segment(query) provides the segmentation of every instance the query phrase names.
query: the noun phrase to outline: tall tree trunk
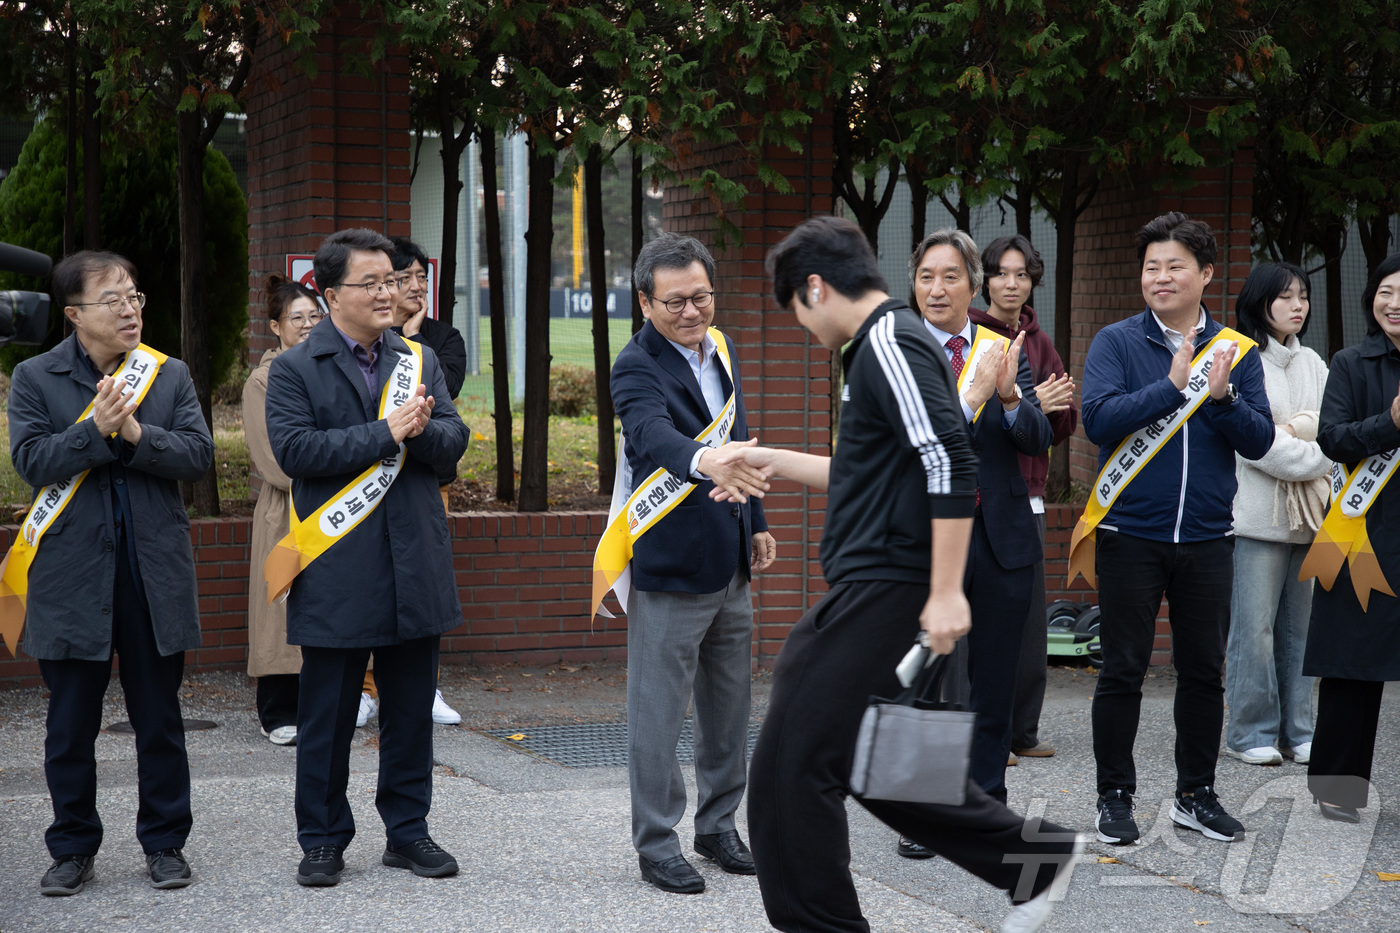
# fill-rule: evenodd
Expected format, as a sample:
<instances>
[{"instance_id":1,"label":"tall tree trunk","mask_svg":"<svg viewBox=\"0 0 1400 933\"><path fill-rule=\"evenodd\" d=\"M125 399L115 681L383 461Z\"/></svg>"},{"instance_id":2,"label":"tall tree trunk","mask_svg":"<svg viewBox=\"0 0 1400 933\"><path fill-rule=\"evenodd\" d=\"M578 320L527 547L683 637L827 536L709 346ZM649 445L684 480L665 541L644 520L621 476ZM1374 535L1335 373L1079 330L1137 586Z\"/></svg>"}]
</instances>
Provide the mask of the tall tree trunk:
<instances>
[{"instance_id":1,"label":"tall tree trunk","mask_svg":"<svg viewBox=\"0 0 1400 933\"><path fill-rule=\"evenodd\" d=\"M441 145L440 152L443 168L442 232L437 289L437 306L438 320L452 327L455 302L455 286L457 271L458 222L461 193L464 187L461 177L461 156L471 138L471 125L464 125L459 134L456 130L447 90L439 85L437 89L438 119Z\"/></svg>"},{"instance_id":2,"label":"tall tree trunk","mask_svg":"<svg viewBox=\"0 0 1400 933\"><path fill-rule=\"evenodd\" d=\"M638 255L642 249L644 237L644 205L642 155L638 147L633 147L630 177L631 189L631 254L634 269ZM641 308L639 295L633 281L630 295L632 330L634 334L642 328L644 321Z\"/></svg>"},{"instance_id":3,"label":"tall tree trunk","mask_svg":"<svg viewBox=\"0 0 1400 933\"><path fill-rule=\"evenodd\" d=\"M70 255L77 250L77 208L79 123L78 118L80 107L78 80L76 25L70 21L70 35L65 45L65 63L67 74L67 95L65 121L65 193L63 232L63 251L65 256Z\"/></svg>"},{"instance_id":4,"label":"tall tree trunk","mask_svg":"<svg viewBox=\"0 0 1400 933\"><path fill-rule=\"evenodd\" d=\"M1358 229L1367 265L1367 275L1370 276L1389 253L1391 236L1390 227L1390 216L1388 211L1382 211L1380 215L1367 220L1358 220Z\"/></svg>"},{"instance_id":5,"label":"tall tree trunk","mask_svg":"<svg viewBox=\"0 0 1400 933\"><path fill-rule=\"evenodd\" d=\"M505 284L496 160L496 138L494 128L485 128L478 133L484 205L484 232L487 254L489 317L492 351L493 390L496 439L496 499L509 503L515 499L513 435L505 306L504 297Z\"/></svg>"},{"instance_id":6,"label":"tall tree trunk","mask_svg":"<svg viewBox=\"0 0 1400 933\"><path fill-rule=\"evenodd\" d=\"M99 249L101 244L101 143L100 139L101 123L99 103L97 95L98 85L96 55L91 55L84 75L83 140L83 202L84 206L83 237L83 248L91 250Z\"/></svg>"},{"instance_id":7,"label":"tall tree trunk","mask_svg":"<svg viewBox=\"0 0 1400 933\"><path fill-rule=\"evenodd\" d=\"M205 150L202 138L204 118L197 110L176 113L178 202L180 245L181 343L182 358L188 368L206 423L212 426L211 379L207 330L203 169ZM219 516L219 502L215 466L211 465L205 476L193 485L192 503L202 517Z\"/></svg>"},{"instance_id":8,"label":"tall tree trunk","mask_svg":"<svg viewBox=\"0 0 1400 933\"><path fill-rule=\"evenodd\" d=\"M553 216L555 157L553 152L543 153L537 135L529 140L527 231L525 237L527 246L525 372L521 474L519 509L523 511L546 511L548 507L548 477L549 377L550 373L549 302ZM542 127L536 132L553 133L549 127Z\"/></svg>"},{"instance_id":9,"label":"tall tree trunk","mask_svg":"<svg viewBox=\"0 0 1400 933\"><path fill-rule=\"evenodd\" d=\"M957 203L950 201L946 195L940 195L940 200L952 216L955 228L969 233L970 221L970 204L963 194L961 185L959 185Z\"/></svg>"},{"instance_id":10,"label":"tall tree trunk","mask_svg":"<svg viewBox=\"0 0 1400 933\"><path fill-rule=\"evenodd\" d=\"M1080 158L1078 153L1071 152L1066 155L1061 178L1061 188L1055 213L1057 252L1056 260L1054 341L1056 350L1067 369L1071 371L1071 353L1072 295L1074 268L1075 227L1079 210L1077 205ZM1051 450L1047 481L1047 496L1059 498L1070 486L1069 439Z\"/></svg>"},{"instance_id":11,"label":"tall tree trunk","mask_svg":"<svg viewBox=\"0 0 1400 933\"><path fill-rule=\"evenodd\" d=\"M906 164L905 173L910 192L911 206L911 248L917 246L927 234L927 216L928 194L922 171Z\"/></svg>"},{"instance_id":12,"label":"tall tree trunk","mask_svg":"<svg viewBox=\"0 0 1400 933\"><path fill-rule=\"evenodd\" d=\"M1015 212L1017 233L1029 239L1031 235L1033 200L1032 186L1030 182L1017 179L1016 184L1017 195L1013 205Z\"/></svg>"},{"instance_id":13,"label":"tall tree trunk","mask_svg":"<svg viewBox=\"0 0 1400 933\"><path fill-rule=\"evenodd\" d=\"M610 393L610 339L607 303L608 297L605 256L605 237L602 184L602 151L595 145L585 157L583 168L589 263L592 303L592 324L597 420L598 450L597 456L599 493L606 495L612 491L616 469L616 451L614 410Z\"/></svg>"},{"instance_id":14,"label":"tall tree trunk","mask_svg":"<svg viewBox=\"0 0 1400 933\"><path fill-rule=\"evenodd\" d=\"M1346 229L1340 220L1332 219L1327 222L1324 229L1322 247L1325 263L1324 273L1327 310L1328 355L1329 360L1345 346L1343 319L1343 307L1341 291L1341 261Z\"/></svg>"}]
</instances>

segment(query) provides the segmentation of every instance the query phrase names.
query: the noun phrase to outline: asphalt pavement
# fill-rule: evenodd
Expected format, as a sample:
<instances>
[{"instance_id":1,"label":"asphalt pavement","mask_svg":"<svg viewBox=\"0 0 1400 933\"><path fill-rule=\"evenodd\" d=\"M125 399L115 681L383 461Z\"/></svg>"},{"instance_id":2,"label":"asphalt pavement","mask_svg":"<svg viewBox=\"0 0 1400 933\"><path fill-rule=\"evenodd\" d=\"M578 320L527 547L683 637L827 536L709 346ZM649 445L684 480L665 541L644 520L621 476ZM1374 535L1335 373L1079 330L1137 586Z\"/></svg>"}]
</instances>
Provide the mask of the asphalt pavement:
<instances>
[{"instance_id":1,"label":"asphalt pavement","mask_svg":"<svg viewBox=\"0 0 1400 933\"><path fill-rule=\"evenodd\" d=\"M453 879L422 879L381 865L382 825L374 808L378 733L375 723L358 731L352 752L350 798L359 829L339 887L309 890L293 880L299 856L293 812L294 749L272 746L258 731L252 681L234 672L190 675L182 694L186 718L212 720L218 728L188 734L195 826L186 848L196 881L184 890L152 890L135 836L136 765L131 735L103 733L98 739L99 807L107 831L93 881L75 898L46 898L37 885L49 862L42 835L52 816L43 776L44 693L40 688L0 692L0 933L314 930L455 931L721 931L731 933L768 930L756 882L694 858L708 888L702 896L665 895L641 880L630 843L627 774L622 766L566 768L485 732L623 720L626 670L618 665L555 665L539 667L443 668L443 693L465 715L462 726L436 726L432 834L462 865ZM1222 756L1218 776L1219 797L1248 828L1246 840L1227 845L1175 827L1167 817L1174 782L1171 672L1157 669L1149 675L1136 751L1139 776L1138 817L1145 839L1131 848L1092 843L1046 931L1304 931L1358 933L1400 930L1400 882L1383 881L1377 873L1400 873L1400 818L1390 802L1397 797L1400 703L1390 690L1383 706L1371 805L1358 828L1323 821L1310 801L1303 766L1256 767ZM913 863L896 856L894 834L851 802L852 871L872 930L944 933L997 930L1008 906L1005 896L941 859ZM1095 813L1089 712L1095 674L1089 669L1053 667L1041 735L1059 751L1052 759L1024 759L1007 773L1011 807L1073 827L1090 830ZM107 694L106 724L126 719L116 680ZM766 708L768 675L754 678L755 718ZM689 813L678 829L688 850L693 829ZM694 807L694 769L684 766Z\"/></svg>"}]
</instances>

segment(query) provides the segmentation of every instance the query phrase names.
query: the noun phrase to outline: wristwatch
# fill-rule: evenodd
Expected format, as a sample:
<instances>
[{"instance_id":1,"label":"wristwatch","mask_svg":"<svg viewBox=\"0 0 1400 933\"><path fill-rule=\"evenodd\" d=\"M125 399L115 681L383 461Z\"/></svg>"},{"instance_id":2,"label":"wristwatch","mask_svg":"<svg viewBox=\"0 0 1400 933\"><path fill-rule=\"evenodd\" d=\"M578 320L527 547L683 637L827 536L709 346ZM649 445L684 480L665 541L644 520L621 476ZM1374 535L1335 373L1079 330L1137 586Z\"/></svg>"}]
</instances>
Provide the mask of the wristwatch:
<instances>
[{"instance_id":1,"label":"wristwatch","mask_svg":"<svg viewBox=\"0 0 1400 933\"><path fill-rule=\"evenodd\" d=\"M1221 406L1227 406L1233 404L1238 397L1238 392L1236 386L1232 383L1228 383L1225 395L1220 398L1211 397L1210 401L1212 405Z\"/></svg>"},{"instance_id":2,"label":"wristwatch","mask_svg":"<svg viewBox=\"0 0 1400 933\"><path fill-rule=\"evenodd\" d=\"M998 390L997 397L1004 407L1011 407L1018 404L1023 399L1023 394L1018 384L1013 384L1013 394L1006 396L1002 396Z\"/></svg>"}]
</instances>

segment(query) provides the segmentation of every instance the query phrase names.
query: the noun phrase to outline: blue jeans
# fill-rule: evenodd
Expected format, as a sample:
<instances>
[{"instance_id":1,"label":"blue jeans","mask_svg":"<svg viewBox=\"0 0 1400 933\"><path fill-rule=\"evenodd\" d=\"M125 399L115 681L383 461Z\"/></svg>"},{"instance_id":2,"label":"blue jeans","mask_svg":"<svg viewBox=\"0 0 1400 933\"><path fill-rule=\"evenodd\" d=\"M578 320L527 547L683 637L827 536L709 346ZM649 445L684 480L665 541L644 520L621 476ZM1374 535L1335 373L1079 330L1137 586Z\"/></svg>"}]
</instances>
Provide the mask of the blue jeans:
<instances>
[{"instance_id":1,"label":"blue jeans","mask_svg":"<svg viewBox=\"0 0 1400 933\"><path fill-rule=\"evenodd\" d=\"M1313 741L1312 699L1313 678L1301 675L1311 609L1313 581L1298 582L1300 567L1310 545L1271 542L1237 536L1235 548L1234 581L1226 665L1226 699L1231 713L1225 741L1235 751L1271 746L1291 748Z\"/></svg>"}]
</instances>

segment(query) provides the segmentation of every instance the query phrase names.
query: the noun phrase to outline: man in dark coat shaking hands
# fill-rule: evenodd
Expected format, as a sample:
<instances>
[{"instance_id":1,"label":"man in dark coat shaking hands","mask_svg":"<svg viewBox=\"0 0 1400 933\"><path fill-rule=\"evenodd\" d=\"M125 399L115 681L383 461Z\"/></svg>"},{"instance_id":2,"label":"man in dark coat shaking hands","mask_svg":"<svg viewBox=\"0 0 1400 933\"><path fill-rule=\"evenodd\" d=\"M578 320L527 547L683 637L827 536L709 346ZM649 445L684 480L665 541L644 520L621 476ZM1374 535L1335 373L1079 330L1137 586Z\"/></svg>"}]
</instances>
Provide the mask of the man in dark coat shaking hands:
<instances>
[{"instance_id":1,"label":"man in dark coat shaking hands","mask_svg":"<svg viewBox=\"0 0 1400 933\"><path fill-rule=\"evenodd\" d=\"M295 806L299 841L305 854L296 877L302 885L327 886L338 883L355 826L347 799L348 759L366 666L372 650L380 696L380 767L376 804L387 832L382 864L433 878L457 873L457 862L430 838L426 820L431 800L432 712L440 635L462 623L448 532L436 475L461 457L469 436L451 401L441 367L432 351L392 334L396 286L390 240L371 230L350 229L329 236L314 255L315 278L330 312L304 342L276 359L269 373L267 422L272 451L293 483L293 528L266 564L270 598L289 588L288 641L302 647Z\"/></svg>"}]
</instances>

